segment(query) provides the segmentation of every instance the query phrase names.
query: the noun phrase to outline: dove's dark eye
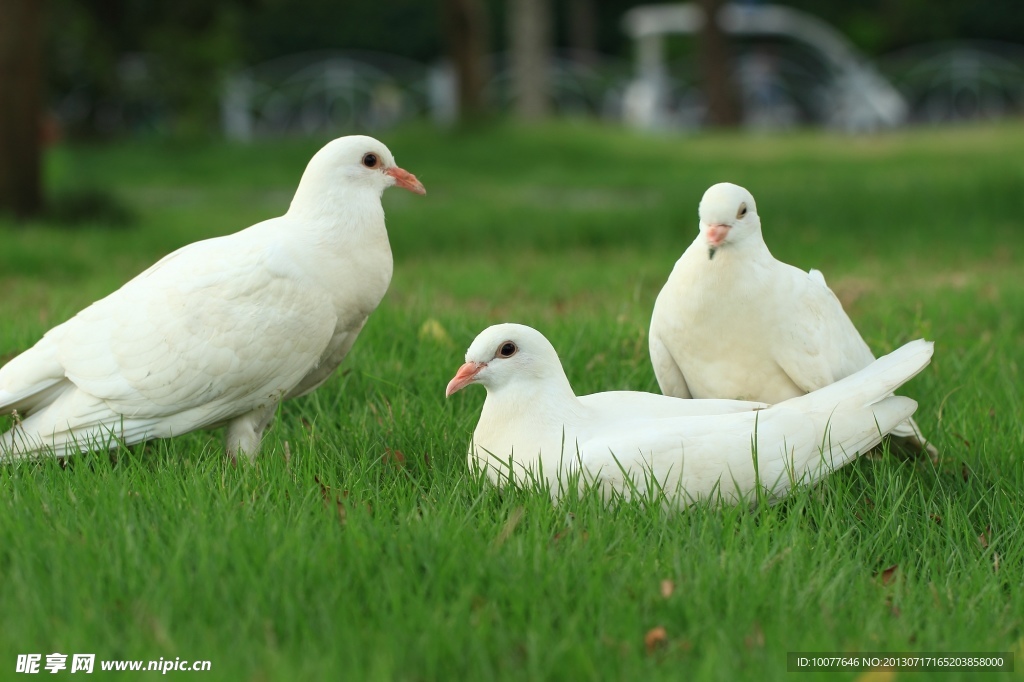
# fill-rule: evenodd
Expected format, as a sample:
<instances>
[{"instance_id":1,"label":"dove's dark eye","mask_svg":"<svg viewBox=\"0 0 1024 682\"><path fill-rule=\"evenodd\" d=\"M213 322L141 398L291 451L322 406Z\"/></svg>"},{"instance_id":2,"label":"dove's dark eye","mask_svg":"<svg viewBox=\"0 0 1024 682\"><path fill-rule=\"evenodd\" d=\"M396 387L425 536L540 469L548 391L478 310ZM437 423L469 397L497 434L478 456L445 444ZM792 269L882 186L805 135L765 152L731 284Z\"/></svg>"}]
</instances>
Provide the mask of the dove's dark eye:
<instances>
[{"instance_id":1,"label":"dove's dark eye","mask_svg":"<svg viewBox=\"0 0 1024 682\"><path fill-rule=\"evenodd\" d=\"M742 203L739 208L738 212L737 213L737 218L743 218L747 213L747 208L745 203Z\"/></svg>"},{"instance_id":2,"label":"dove's dark eye","mask_svg":"<svg viewBox=\"0 0 1024 682\"><path fill-rule=\"evenodd\" d=\"M377 155L372 153L368 153L363 156L362 164L368 168L376 168L379 164L379 159Z\"/></svg>"},{"instance_id":3,"label":"dove's dark eye","mask_svg":"<svg viewBox=\"0 0 1024 682\"><path fill-rule=\"evenodd\" d=\"M506 341L499 347L498 352L498 356L503 358L507 358L512 357L518 350L517 345L510 341Z\"/></svg>"}]
</instances>

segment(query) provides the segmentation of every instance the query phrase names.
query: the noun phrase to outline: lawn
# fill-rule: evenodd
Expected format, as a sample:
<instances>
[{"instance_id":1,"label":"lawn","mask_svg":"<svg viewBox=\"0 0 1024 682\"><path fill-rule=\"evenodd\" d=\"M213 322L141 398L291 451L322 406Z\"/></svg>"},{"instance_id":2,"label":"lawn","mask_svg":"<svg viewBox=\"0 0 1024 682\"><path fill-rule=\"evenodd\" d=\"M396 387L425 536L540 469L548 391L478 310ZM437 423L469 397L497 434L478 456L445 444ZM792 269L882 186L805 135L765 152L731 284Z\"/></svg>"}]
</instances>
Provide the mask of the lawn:
<instances>
[{"instance_id":1,"label":"lawn","mask_svg":"<svg viewBox=\"0 0 1024 682\"><path fill-rule=\"evenodd\" d=\"M170 675L223 680L684 679L781 679L791 651L1015 652L1024 671L1024 406L1021 395L1024 329L1024 123L994 127L926 130L858 138L827 135L656 137L570 124L534 130L505 127L462 133L415 127L381 134L401 164L425 182L427 197L389 190L384 199L396 265L392 287L338 374L315 394L283 405L255 467L226 464L219 433L197 433L115 454L0 468L0 678L13 677L19 653L95 653L98 659L209 659L211 672ZM605 506L589 494L553 506L542 490L497 491L468 473L464 454L485 393L473 387L445 401L444 388L476 333L494 322L515 321L538 327L553 342L578 393L615 389L658 390L647 355L646 329L655 297L676 259L696 234L696 205L706 186L726 179L748 187L757 199L766 241L778 259L821 269L876 354L922 336L937 342L933 364L902 391L920 402L916 420L943 453L938 465L883 452L861 459L813 489L801 489L781 504L670 513L636 504ZM78 225L0 222L0 359L7 360L53 326L181 244L232 231L283 212L305 163L323 139L244 145L155 140L53 148L47 160L48 181L56 196L96 189L109 193L137 219L128 227L101 218ZM801 679L856 679L848 673L803 673ZM972 680L976 674L953 671L932 677Z\"/></svg>"}]
</instances>

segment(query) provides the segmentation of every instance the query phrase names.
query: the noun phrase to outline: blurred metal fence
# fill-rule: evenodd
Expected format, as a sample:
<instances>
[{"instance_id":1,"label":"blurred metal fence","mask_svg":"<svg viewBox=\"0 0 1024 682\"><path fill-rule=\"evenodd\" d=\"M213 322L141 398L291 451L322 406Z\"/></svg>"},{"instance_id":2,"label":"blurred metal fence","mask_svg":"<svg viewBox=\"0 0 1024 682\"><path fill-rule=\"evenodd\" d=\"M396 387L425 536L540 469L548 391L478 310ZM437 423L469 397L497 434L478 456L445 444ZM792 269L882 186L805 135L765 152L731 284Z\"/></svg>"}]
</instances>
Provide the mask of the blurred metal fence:
<instances>
[{"instance_id":1,"label":"blurred metal fence","mask_svg":"<svg viewBox=\"0 0 1024 682\"><path fill-rule=\"evenodd\" d=\"M723 18L730 33L737 34L736 82L740 88L746 127L772 130L821 125L849 131L870 130L888 126L996 119L1024 115L1024 46L990 42L952 42L916 46L870 62L853 51L841 36L815 18L773 5L741 8ZM325 51L297 55L234 71L225 81L219 96L221 129L228 138L243 140L259 137L383 130L404 121L429 118L442 125L455 120L455 76L443 62L429 65L386 54L354 51ZM706 107L688 40L701 21L690 4L661 6L641 20L630 12L625 19L627 30L638 41L636 62L589 53L555 52L548 71L553 110L560 116L592 118L642 127L681 130L701 128L705 119ZM55 116L67 127L93 125L101 134L169 131L175 112L161 92L162 69L143 54L126 55L116 74L118 87L97 98L84 88L70 89L53 102ZM511 107L511 68L507 53L489 56L491 77L484 94L498 112Z\"/></svg>"},{"instance_id":2,"label":"blurred metal fence","mask_svg":"<svg viewBox=\"0 0 1024 682\"><path fill-rule=\"evenodd\" d=\"M296 134L307 135L327 131L354 129L373 131L393 126L402 121L422 115L428 107L429 69L420 63L389 55L366 52L327 51L299 54L238 71L227 78L221 95L221 118L223 131L228 138L245 140L257 136Z\"/></svg>"},{"instance_id":3,"label":"blurred metal fence","mask_svg":"<svg viewBox=\"0 0 1024 682\"><path fill-rule=\"evenodd\" d=\"M227 78L221 99L222 130L228 138L245 140L254 136L297 134L358 129L372 131L389 127L403 120L428 116L438 123L446 124L456 120L454 73L444 62L428 66L375 53L338 51L303 54L244 69ZM583 55L566 51L553 54L548 71L553 108L558 115L613 118L631 67L626 62L592 54ZM497 111L511 106L511 58L506 52L489 57L492 77L485 90L485 97Z\"/></svg>"},{"instance_id":4,"label":"blurred metal fence","mask_svg":"<svg viewBox=\"0 0 1024 682\"><path fill-rule=\"evenodd\" d=\"M1024 46L998 42L965 41L928 44L912 47L878 59L879 68L902 93L910 108L910 121L924 123L941 123L978 120L994 120L1024 114Z\"/></svg>"}]
</instances>

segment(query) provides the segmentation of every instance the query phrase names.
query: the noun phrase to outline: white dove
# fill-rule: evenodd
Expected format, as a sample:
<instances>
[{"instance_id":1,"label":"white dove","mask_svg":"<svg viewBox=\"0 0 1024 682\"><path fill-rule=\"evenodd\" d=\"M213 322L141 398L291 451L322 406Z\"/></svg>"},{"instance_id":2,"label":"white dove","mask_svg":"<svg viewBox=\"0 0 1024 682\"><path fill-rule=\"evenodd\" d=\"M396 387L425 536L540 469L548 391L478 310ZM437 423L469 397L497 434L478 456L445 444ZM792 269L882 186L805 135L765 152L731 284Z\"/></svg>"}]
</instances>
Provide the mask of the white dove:
<instances>
[{"instance_id":1,"label":"white dove","mask_svg":"<svg viewBox=\"0 0 1024 682\"><path fill-rule=\"evenodd\" d=\"M820 389L869 366L875 358L818 270L804 271L774 259L764 241L754 199L746 189L730 183L719 183L706 190L699 207L700 234L679 259L654 305L649 338L650 356L662 393L681 398L730 398L777 403ZM914 421L909 419L891 432L936 455L936 451L925 440Z\"/></svg>"},{"instance_id":2,"label":"white dove","mask_svg":"<svg viewBox=\"0 0 1024 682\"><path fill-rule=\"evenodd\" d=\"M226 451L233 459L240 451L253 458L280 401L307 394L322 384L342 361L389 286L393 264L381 201L382 191L395 185L423 195L426 191L414 175L396 166L392 154L381 142L366 136L347 136L328 143L310 159L287 213L232 234L194 243L173 252L117 290L46 333L38 343L0 368L0 413L14 414L14 427L0 435L0 461L50 453L61 456L226 425Z\"/></svg>"},{"instance_id":3,"label":"white dove","mask_svg":"<svg viewBox=\"0 0 1024 682\"><path fill-rule=\"evenodd\" d=\"M912 414L917 404L909 398L892 396L892 391L922 370L931 359L933 344L918 339L866 368L823 389L769 407L761 403L725 400L689 400L638 392L618 391L576 397L553 347L540 332L519 324L498 324L483 331L468 348L466 362L447 386L447 396L470 384L482 383L488 392L469 450L470 467L482 467L496 484L545 479L556 498L574 480L598 485L606 496L615 492L628 498L637 493L643 496L664 492L668 504L684 507L701 498L734 503L761 488L773 496L783 496L795 483L811 483L879 443L883 435Z\"/></svg>"}]
</instances>

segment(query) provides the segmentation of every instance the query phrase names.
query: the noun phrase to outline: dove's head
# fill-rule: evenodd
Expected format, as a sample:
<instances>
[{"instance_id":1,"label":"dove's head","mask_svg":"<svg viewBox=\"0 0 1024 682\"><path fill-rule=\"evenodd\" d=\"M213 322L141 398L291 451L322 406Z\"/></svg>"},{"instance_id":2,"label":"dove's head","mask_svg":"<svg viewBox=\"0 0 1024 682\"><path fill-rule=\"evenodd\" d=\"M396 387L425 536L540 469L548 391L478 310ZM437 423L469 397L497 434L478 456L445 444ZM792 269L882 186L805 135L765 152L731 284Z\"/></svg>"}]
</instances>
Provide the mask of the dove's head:
<instances>
[{"instance_id":1,"label":"dove's head","mask_svg":"<svg viewBox=\"0 0 1024 682\"><path fill-rule=\"evenodd\" d=\"M709 258L713 258L716 252L725 246L738 244L751 237L760 234L761 227L753 196L745 188L729 183L719 183L709 188L703 196L699 206L700 231L707 243L709 251Z\"/></svg>"},{"instance_id":2,"label":"dove's head","mask_svg":"<svg viewBox=\"0 0 1024 682\"><path fill-rule=\"evenodd\" d=\"M542 386L549 382L567 383L559 358L553 346L540 332L528 326L510 323L505 323L489 327L479 334L470 346L465 357L465 362L447 386L445 396L449 396L468 385L475 383L483 384L489 392L511 386L523 388Z\"/></svg>"},{"instance_id":3,"label":"dove's head","mask_svg":"<svg viewBox=\"0 0 1024 682\"><path fill-rule=\"evenodd\" d=\"M324 146L312 157L303 175L293 206L316 205L336 196L349 201L352 192L380 196L387 187L397 186L418 194L425 194L425 189L416 176L396 165L393 155L383 143L371 137L359 135L352 135L335 139Z\"/></svg>"}]
</instances>

